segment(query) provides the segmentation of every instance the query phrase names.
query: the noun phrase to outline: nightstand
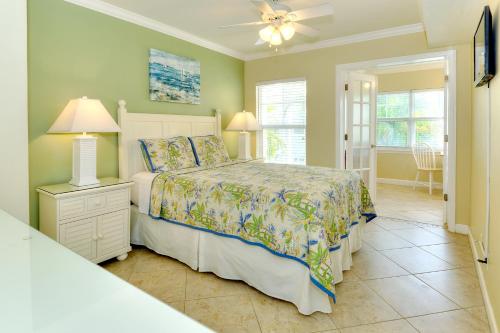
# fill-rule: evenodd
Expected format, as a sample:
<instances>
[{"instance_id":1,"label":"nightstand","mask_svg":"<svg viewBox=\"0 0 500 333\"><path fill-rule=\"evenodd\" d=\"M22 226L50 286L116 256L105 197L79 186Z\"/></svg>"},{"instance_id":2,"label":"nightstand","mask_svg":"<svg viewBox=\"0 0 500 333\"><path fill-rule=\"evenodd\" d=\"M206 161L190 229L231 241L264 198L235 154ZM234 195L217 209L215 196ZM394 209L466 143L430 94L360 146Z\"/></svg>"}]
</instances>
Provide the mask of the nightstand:
<instances>
[{"instance_id":1,"label":"nightstand","mask_svg":"<svg viewBox=\"0 0 500 333\"><path fill-rule=\"evenodd\" d=\"M130 241L130 188L133 183L115 178L101 178L100 184L81 187L72 186L68 183L38 187L39 201L40 231L75 252L95 263L101 262L115 257L119 260L125 260L131 250Z\"/></svg>"}]
</instances>

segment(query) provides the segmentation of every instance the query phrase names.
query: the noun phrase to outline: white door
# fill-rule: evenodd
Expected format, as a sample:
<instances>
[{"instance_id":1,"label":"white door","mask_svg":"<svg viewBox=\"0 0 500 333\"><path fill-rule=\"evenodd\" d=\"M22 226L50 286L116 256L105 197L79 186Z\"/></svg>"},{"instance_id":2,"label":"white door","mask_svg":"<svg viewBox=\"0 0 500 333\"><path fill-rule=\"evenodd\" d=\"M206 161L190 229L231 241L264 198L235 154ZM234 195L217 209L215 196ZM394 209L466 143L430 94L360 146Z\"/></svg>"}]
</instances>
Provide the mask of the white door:
<instances>
[{"instance_id":1,"label":"white door","mask_svg":"<svg viewBox=\"0 0 500 333\"><path fill-rule=\"evenodd\" d=\"M89 260L94 260L96 257L96 228L97 218L89 218L83 220L67 223L60 226L59 235L60 243L66 247Z\"/></svg>"},{"instance_id":2,"label":"white door","mask_svg":"<svg viewBox=\"0 0 500 333\"><path fill-rule=\"evenodd\" d=\"M373 201L376 199L376 106L377 80L376 76L356 73L350 73L348 79L346 87L346 113L345 118L346 122L345 151L345 165L347 169L355 170L361 175L363 180L368 188Z\"/></svg>"},{"instance_id":3,"label":"white door","mask_svg":"<svg viewBox=\"0 0 500 333\"><path fill-rule=\"evenodd\" d=\"M115 255L124 249L129 245L129 230L128 226L129 216L129 210L125 209L116 212L103 215L98 217L97 228L97 236L98 240L97 251L97 258L102 258L102 257Z\"/></svg>"},{"instance_id":4,"label":"white door","mask_svg":"<svg viewBox=\"0 0 500 333\"><path fill-rule=\"evenodd\" d=\"M444 74L445 76L444 103L444 126L443 151L442 164L443 190L443 198L444 202L443 207L443 225L448 223L447 219L448 215L447 211L448 209L447 195L448 183L448 136L449 131L448 126L449 104L449 96L448 92L449 90L448 75L446 70ZM445 194L447 198L444 198Z\"/></svg>"}]
</instances>

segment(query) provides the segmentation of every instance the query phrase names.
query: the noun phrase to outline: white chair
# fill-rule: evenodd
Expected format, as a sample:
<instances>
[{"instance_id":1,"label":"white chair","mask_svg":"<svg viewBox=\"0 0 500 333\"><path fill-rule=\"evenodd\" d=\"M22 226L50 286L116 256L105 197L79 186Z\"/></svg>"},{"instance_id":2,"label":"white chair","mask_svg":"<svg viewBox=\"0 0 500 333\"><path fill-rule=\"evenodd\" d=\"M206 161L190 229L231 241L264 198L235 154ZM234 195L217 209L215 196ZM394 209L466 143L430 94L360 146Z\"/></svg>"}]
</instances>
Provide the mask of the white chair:
<instances>
[{"instance_id":1,"label":"white chair","mask_svg":"<svg viewBox=\"0 0 500 333\"><path fill-rule=\"evenodd\" d=\"M418 182L421 171L429 173L429 194L432 195L433 172L437 172L442 171L442 168L437 167L435 153L432 147L425 143L418 143L412 146L412 150L413 154L417 167L417 172L413 188L414 190Z\"/></svg>"}]
</instances>

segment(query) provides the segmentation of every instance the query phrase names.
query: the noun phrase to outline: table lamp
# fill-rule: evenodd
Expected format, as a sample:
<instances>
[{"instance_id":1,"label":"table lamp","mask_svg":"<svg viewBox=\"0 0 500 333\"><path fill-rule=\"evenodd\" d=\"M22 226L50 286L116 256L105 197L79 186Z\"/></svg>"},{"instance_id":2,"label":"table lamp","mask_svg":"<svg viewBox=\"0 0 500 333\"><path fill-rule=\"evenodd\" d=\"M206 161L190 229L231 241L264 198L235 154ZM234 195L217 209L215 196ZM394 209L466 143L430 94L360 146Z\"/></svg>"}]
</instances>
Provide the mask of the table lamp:
<instances>
[{"instance_id":1,"label":"table lamp","mask_svg":"<svg viewBox=\"0 0 500 333\"><path fill-rule=\"evenodd\" d=\"M232 131L240 131L239 138L239 146L238 159L244 160L248 160L252 158L250 151L250 135L249 131L255 131L260 130L260 126L257 121L253 113L244 110L241 112L237 112L228 126L225 130Z\"/></svg>"},{"instance_id":2,"label":"table lamp","mask_svg":"<svg viewBox=\"0 0 500 333\"><path fill-rule=\"evenodd\" d=\"M74 99L69 102L49 130L48 133L83 133L83 135L76 136L73 140L73 157L72 178L69 183L76 186L85 186L99 184L99 180L96 177L96 148L97 138L93 136L87 135L87 132L101 133L108 132L121 132L119 127L103 105L100 100L83 97L82 98Z\"/></svg>"}]
</instances>

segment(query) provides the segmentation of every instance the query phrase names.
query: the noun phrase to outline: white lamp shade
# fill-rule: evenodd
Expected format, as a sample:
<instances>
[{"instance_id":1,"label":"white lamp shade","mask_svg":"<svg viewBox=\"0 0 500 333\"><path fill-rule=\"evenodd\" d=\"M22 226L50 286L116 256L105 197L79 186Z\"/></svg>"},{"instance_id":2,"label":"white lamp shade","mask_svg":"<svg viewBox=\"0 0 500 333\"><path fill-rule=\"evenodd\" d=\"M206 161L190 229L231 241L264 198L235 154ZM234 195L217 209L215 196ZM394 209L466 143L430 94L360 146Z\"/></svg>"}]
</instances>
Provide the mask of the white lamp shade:
<instances>
[{"instance_id":1,"label":"white lamp shade","mask_svg":"<svg viewBox=\"0 0 500 333\"><path fill-rule=\"evenodd\" d=\"M75 133L92 132L96 133L109 132L120 132L121 130L114 120L99 100L95 99L89 99L86 97L82 97L82 98L71 100L66 106L49 130L48 133Z\"/></svg>"},{"instance_id":2,"label":"white lamp shade","mask_svg":"<svg viewBox=\"0 0 500 333\"><path fill-rule=\"evenodd\" d=\"M228 126L225 130L232 131L256 131L261 129L254 115L250 112L243 111L241 112L237 112Z\"/></svg>"}]
</instances>

